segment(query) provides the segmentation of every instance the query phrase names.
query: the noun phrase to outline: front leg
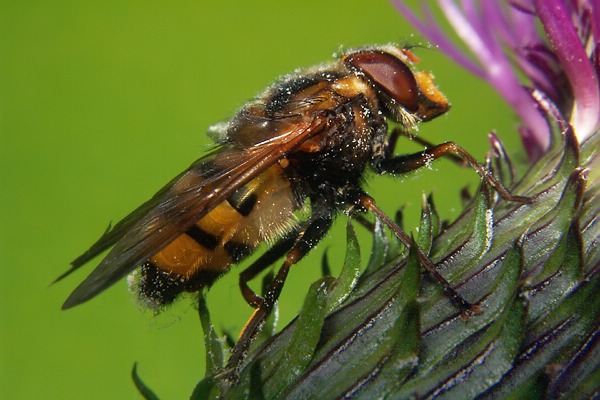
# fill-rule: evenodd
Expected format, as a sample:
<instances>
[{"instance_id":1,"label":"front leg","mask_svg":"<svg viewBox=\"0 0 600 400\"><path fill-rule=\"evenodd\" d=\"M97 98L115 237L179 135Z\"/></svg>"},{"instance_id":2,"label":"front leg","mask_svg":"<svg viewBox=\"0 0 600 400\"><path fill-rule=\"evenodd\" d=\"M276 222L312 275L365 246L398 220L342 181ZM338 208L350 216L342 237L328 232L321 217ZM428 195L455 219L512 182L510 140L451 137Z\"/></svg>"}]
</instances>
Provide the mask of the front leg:
<instances>
[{"instance_id":1,"label":"front leg","mask_svg":"<svg viewBox=\"0 0 600 400\"><path fill-rule=\"evenodd\" d=\"M399 175L413 171L428 165L439 158L446 156L459 156L464 160L489 184L499 193L501 197L508 201L518 202L527 204L532 202L532 199L527 197L514 195L505 187L468 152L453 142L447 142L413 154L394 156L390 156L373 163L373 166L379 174L388 173Z\"/></svg>"},{"instance_id":2,"label":"front leg","mask_svg":"<svg viewBox=\"0 0 600 400\"><path fill-rule=\"evenodd\" d=\"M386 149L385 157L389 159L393 157L395 152L396 145L399 137L403 136L423 146L428 149L436 146L437 145L424 139L419 136L413 134L405 129L397 127L392 130L388 140L388 145ZM448 154L447 157L449 160L455 163L460 166L467 166L467 162L462 158L455 154Z\"/></svg>"}]
</instances>

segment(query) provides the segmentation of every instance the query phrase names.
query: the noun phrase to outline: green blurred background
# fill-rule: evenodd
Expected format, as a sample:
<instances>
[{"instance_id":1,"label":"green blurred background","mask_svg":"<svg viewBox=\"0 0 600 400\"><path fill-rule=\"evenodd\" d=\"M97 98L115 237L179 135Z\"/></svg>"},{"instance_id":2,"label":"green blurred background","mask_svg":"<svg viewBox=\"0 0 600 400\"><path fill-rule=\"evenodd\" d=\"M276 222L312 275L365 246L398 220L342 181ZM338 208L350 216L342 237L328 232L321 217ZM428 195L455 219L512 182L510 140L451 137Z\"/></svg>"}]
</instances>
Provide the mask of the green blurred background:
<instances>
[{"instance_id":1,"label":"green blurred background","mask_svg":"<svg viewBox=\"0 0 600 400\"><path fill-rule=\"evenodd\" d=\"M156 319L137 309L123 281L90 302L66 312L59 311L63 300L94 266L90 265L57 285L49 284L104 231L109 221L116 222L202 154L208 141L204 133L208 126L225 118L284 72L326 61L340 48L388 42L420 43L417 35L387 1L305 1L222 2L102 1L2 1L0 19L0 171L2 184L0 238L0 390L4 399L138 398L129 375L134 360L138 362L140 375L162 398L187 398L204 371L204 353L200 323L188 300ZM435 142L455 140L482 160L487 146L486 133L495 128L519 156L523 155L513 129L516 122L511 112L490 89L449 62L435 50L418 50L422 69L434 70L436 81L454 105L451 113L421 127L419 134ZM408 227L413 226L420 212L421 193L433 192L443 217L452 218L459 214L459 188L478 186L477 174L441 160L432 168L399 180L386 177L371 179L368 190L390 214L404 204ZM345 250L345 217L341 217L329 236L310 257L292 270L281 298L280 319L282 324L294 317L311 282L319 277L319 261L324 248L329 248L333 267L338 268ZM211 288L207 298L217 328L238 333L251 312L238 291L237 268ZM359 227L364 258L368 256L371 240ZM404 140L398 150L415 151L419 149Z\"/></svg>"}]
</instances>

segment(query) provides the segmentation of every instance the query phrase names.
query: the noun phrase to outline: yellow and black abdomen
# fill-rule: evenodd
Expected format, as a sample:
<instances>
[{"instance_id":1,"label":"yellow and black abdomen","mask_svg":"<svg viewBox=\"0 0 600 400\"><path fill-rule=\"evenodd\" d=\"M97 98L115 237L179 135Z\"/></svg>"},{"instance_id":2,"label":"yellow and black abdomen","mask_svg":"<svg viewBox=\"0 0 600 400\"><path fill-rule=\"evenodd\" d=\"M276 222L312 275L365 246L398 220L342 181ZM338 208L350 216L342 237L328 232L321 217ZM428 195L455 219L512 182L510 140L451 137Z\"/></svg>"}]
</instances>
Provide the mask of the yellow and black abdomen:
<instances>
[{"instance_id":1,"label":"yellow and black abdomen","mask_svg":"<svg viewBox=\"0 0 600 400\"><path fill-rule=\"evenodd\" d=\"M141 268L141 275L135 285L143 300L153 307L169 304L183 291L196 291L205 286L211 285L220 275L228 271L229 267L251 254L261 242L271 243L290 231L298 223L294 214L297 207L289 180L285 177L283 169L277 163L239 189L209 212L190 228L149 259Z\"/></svg>"}]
</instances>

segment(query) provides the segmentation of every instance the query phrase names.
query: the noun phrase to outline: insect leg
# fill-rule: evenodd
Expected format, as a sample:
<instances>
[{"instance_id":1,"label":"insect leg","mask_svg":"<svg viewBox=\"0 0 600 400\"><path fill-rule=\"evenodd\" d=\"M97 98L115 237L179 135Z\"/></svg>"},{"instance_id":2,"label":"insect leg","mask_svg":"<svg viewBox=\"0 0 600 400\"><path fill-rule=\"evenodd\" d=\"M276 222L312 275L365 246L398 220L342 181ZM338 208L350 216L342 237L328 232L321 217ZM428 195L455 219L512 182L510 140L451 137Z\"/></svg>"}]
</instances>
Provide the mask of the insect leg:
<instances>
[{"instance_id":1,"label":"insect leg","mask_svg":"<svg viewBox=\"0 0 600 400\"><path fill-rule=\"evenodd\" d=\"M450 155L457 155L461 157L489 184L506 200L523 203L531 203L532 199L527 197L514 195L505 187L468 152L453 142L448 142L429 148L417 153L405 155L396 156L378 161L375 166L380 173L384 173L401 174L413 171L429 164L438 158Z\"/></svg>"},{"instance_id":2,"label":"insect leg","mask_svg":"<svg viewBox=\"0 0 600 400\"><path fill-rule=\"evenodd\" d=\"M362 213L352 212L350 215L350 217L361 225L369 231L373 232L375 228L375 224L367 219L365 217Z\"/></svg>"},{"instance_id":3,"label":"insect leg","mask_svg":"<svg viewBox=\"0 0 600 400\"><path fill-rule=\"evenodd\" d=\"M460 310L469 314L473 314L478 312L479 306L471 304L458 294L450 284L437 270L435 265L431 260L401 228L377 206L373 198L363 193L358 199L358 204L365 209L371 212L393 232L404 245L412 247L415 249L420 262L430 275L440 283L444 291L454 303L458 306Z\"/></svg>"},{"instance_id":4,"label":"insect leg","mask_svg":"<svg viewBox=\"0 0 600 400\"><path fill-rule=\"evenodd\" d=\"M429 149L435 147L435 144L424 139L406 130L399 127L395 127L389 136L387 150L386 154L388 158L392 158L394 153L398 138L401 136L407 137L409 139ZM468 162L463 158L453 153L450 153L445 156L456 164L460 166L467 166Z\"/></svg>"},{"instance_id":5,"label":"insect leg","mask_svg":"<svg viewBox=\"0 0 600 400\"><path fill-rule=\"evenodd\" d=\"M251 265L241 272L239 276L239 283L242 294L249 305L255 308L259 307L263 300L263 298L258 295L248 286L248 282L251 280L264 270L275 263L278 259L282 257L291 250L299 236L300 232L295 230L285 237L281 239L261 256Z\"/></svg>"},{"instance_id":6,"label":"insect leg","mask_svg":"<svg viewBox=\"0 0 600 400\"><path fill-rule=\"evenodd\" d=\"M280 294L291 266L300 261L325 235L331 227L333 215L331 207L324 201L320 205L318 201L313 206L313 213L304 231L299 234L294 244L287 254L283 263L272 282L264 298L249 296L254 300L260 299L258 306L246 324L241 333L237 344L233 350L227 364L225 372L229 380L236 380L238 370L252 341L264 324L265 319L269 316ZM247 276L256 275L257 271L251 271Z\"/></svg>"}]
</instances>

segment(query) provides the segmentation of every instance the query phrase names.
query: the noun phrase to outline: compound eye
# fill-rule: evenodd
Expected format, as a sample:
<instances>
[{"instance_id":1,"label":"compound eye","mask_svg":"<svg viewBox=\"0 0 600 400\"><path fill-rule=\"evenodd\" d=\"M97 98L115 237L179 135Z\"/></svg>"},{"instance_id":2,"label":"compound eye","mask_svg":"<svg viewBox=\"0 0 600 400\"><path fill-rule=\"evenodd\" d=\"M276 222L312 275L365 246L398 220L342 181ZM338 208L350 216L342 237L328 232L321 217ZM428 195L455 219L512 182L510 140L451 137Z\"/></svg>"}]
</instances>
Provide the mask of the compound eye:
<instances>
[{"instance_id":1,"label":"compound eye","mask_svg":"<svg viewBox=\"0 0 600 400\"><path fill-rule=\"evenodd\" d=\"M362 73L380 89L382 90L406 109L415 112L418 108L418 96L419 90L413 73L407 65L396 57L388 53L376 52L359 52L347 55L344 61L349 67Z\"/></svg>"}]
</instances>

